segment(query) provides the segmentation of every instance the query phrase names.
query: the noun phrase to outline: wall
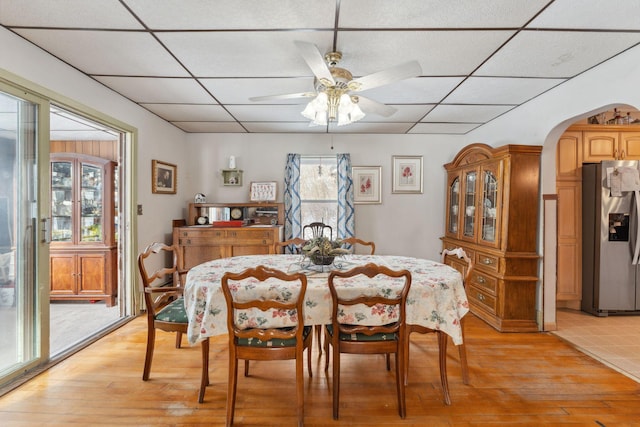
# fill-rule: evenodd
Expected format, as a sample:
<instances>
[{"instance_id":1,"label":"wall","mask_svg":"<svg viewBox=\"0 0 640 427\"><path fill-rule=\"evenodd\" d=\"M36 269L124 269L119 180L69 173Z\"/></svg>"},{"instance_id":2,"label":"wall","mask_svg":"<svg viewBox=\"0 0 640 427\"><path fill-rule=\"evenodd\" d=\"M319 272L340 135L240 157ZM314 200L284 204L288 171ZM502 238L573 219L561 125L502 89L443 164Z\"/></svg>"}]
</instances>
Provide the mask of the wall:
<instances>
[{"instance_id":1,"label":"wall","mask_svg":"<svg viewBox=\"0 0 640 427\"><path fill-rule=\"evenodd\" d=\"M376 242L376 253L419 256L439 260L440 240L444 227L445 175L443 164L449 162L462 147L461 138L457 136L427 135L335 135L249 134L245 135L229 134L192 134L187 137L188 144L200 154L192 172L201 174L192 182L199 182L199 186L191 188L193 193L203 192L209 202L242 202L248 200L248 184L252 181L278 181L278 201L283 201L283 179L287 153L314 155L334 154L349 152L354 166L382 166L382 205L356 205L356 236ZM391 173L392 155L422 155L424 160L424 194L391 194ZM226 187L222 185L221 169L226 168L230 154L236 156L237 167L244 171L242 187Z\"/></svg>"}]
</instances>

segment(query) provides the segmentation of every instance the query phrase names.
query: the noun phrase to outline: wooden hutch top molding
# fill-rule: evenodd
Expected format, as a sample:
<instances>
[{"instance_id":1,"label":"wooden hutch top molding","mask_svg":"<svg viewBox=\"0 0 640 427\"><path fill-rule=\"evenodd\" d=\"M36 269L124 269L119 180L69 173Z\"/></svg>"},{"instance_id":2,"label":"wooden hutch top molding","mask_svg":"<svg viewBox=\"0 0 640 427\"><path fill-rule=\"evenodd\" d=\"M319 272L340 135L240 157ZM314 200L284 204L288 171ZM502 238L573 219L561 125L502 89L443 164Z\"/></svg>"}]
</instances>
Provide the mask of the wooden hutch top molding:
<instances>
[{"instance_id":1,"label":"wooden hutch top molding","mask_svg":"<svg viewBox=\"0 0 640 427\"><path fill-rule=\"evenodd\" d=\"M445 169L448 170L454 169L458 167L476 163L498 157L507 154L518 153L527 154L527 153L539 155L542 150L542 146L528 145L505 145L495 148L483 143L474 143L462 149L455 157L452 162L444 165Z\"/></svg>"}]
</instances>

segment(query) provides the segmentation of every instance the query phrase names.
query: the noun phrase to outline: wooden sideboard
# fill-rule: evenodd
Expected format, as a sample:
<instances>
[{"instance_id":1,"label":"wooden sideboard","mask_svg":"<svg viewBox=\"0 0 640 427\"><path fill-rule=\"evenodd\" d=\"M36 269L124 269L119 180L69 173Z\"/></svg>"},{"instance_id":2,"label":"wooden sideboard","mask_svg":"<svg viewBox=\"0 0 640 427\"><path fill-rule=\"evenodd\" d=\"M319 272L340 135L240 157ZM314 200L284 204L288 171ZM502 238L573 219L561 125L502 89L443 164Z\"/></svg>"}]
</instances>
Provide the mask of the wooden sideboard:
<instances>
[{"instance_id":1,"label":"wooden sideboard","mask_svg":"<svg viewBox=\"0 0 640 427\"><path fill-rule=\"evenodd\" d=\"M451 163L444 165L447 172L447 194L445 234L442 239L444 249L463 248L474 262L475 268L466 286L471 311L501 332L526 332L539 330L536 320L536 290L538 279L538 256L536 252L539 196L540 192L540 164L541 146L509 145L495 148L482 144L473 144L461 150ZM445 262L464 273L467 267L465 263L448 255Z\"/></svg>"},{"instance_id":2,"label":"wooden sideboard","mask_svg":"<svg viewBox=\"0 0 640 427\"><path fill-rule=\"evenodd\" d=\"M283 203L247 203L189 203L186 226L174 227L173 232L173 244L177 246L181 254L180 269L189 269L204 262L225 257L260 254L274 254L274 243L283 241L284 207ZM235 220L239 218L225 216L231 215L230 211L234 209L238 212L240 220L246 222L247 226L235 227L221 227L215 226L214 217L222 214L224 220ZM198 217L206 217L214 224L196 225Z\"/></svg>"}]
</instances>

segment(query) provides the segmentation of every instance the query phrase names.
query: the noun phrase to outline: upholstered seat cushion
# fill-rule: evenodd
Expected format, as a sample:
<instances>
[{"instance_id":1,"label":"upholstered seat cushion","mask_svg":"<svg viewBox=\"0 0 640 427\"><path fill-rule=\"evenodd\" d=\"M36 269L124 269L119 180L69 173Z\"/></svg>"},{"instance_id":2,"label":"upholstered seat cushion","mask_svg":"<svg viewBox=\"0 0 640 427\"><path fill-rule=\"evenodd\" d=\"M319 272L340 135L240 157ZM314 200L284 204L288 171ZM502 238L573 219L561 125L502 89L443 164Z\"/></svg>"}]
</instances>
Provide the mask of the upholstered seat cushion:
<instances>
[{"instance_id":1,"label":"upholstered seat cushion","mask_svg":"<svg viewBox=\"0 0 640 427\"><path fill-rule=\"evenodd\" d=\"M340 333L340 340L343 341L389 341L398 339L396 333L378 333L371 335L367 335L363 333L353 333L355 334ZM333 325L326 325L327 330L330 336L333 336Z\"/></svg>"},{"instance_id":2,"label":"upholstered seat cushion","mask_svg":"<svg viewBox=\"0 0 640 427\"><path fill-rule=\"evenodd\" d=\"M155 320L166 322L177 323L188 323L188 320L184 304L184 298L180 297L173 301L158 312L155 317Z\"/></svg>"},{"instance_id":3,"label":"upholstered seat cushion","mask_svg":"<svg viewBox=\"0 0 640 427\"><path fill-rule=\"evenodd\" d=\"M296 345L296 341L295 338L287 339L275 339L264 341L254 338L239 338L237 344L239 346L266 347L292 347ZM305 326L303 330L303 340L308 336L312 329L311 326ZM291 330L294 328L283 328L283 330Z\"/></svg>"}]
</instances>

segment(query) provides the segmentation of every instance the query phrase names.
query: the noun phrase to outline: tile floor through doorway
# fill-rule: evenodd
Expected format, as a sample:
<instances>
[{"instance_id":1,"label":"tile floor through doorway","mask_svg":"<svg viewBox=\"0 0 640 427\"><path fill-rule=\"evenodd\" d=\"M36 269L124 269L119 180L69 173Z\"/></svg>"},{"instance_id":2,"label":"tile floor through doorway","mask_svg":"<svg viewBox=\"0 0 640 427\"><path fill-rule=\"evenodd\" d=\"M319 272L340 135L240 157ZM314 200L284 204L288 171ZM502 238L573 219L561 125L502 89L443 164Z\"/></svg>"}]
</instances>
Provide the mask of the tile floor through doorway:
<instances>
[{"instance_id":1,"label":"tile floor through doorway","mask_svg":"<svg viewBox=\"0 0 640 427\"><path fill-rule=\"evenodd\" d=\"M558 309L557 314L557 320L558 330L552 333L574 345L577 349L632 379L640 383L640 316L617 315L605 317L598 317L581 311L565 309Z\"/></svg>"}]
</instances>

